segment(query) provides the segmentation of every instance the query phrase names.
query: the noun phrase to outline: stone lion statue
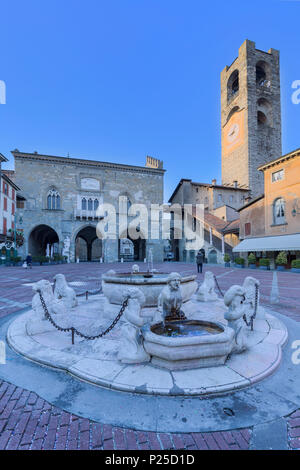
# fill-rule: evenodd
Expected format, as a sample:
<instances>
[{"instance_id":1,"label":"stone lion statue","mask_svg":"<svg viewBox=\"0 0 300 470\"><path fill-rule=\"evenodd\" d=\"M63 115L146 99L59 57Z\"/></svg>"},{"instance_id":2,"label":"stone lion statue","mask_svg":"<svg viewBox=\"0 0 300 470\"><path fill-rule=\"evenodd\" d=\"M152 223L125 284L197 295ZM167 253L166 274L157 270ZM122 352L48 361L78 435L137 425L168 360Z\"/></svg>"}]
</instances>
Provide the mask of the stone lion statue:
<instances>
[{"instance_id":1,"label":"stone lion statue","mask_svg":"<svg viewBox=\"0 0 300 470\"><path fill-rule=\"evenodd\" d=\"M39 293L40 292L45 301L46 305L48 309L50 314L55 313L53 310L54 296L51 284L48 280L41 280L37 282L32 286L34 294L32 301L32 307L33 311L37 314L37 317L41 320L46 319L44 310L41 301Z\"/></svg>"},{"instance_id":2,"label":"stone lion statue","mask_svg":"<svg viewBox=\"0 0 300 470\"><path fill-rule=\"evenodd\" d=\"M205 274L203 283L202 283L197 292L197 300L201 302L207 302L214 301L218 300L218 296L216 292L215 291L215 280L213 272L207 271Z\"/></svg>"},{"instance_id":3,"label":"stone lion statue","mask_svg":"<svg viewBox=\"0 0 300 470\"><path fill-rule=\"evenodd\" d=\"M129 296L128 305L125 309L124 316L125 323L121 326L122 337L117 359L123 363L136 363L147 362L150 360L150 356L145 352L143 345L143 341L140 329L145 324L145 319L140 316L142 306L145 301L144 295L140 289L136 288L131 288L124 291L125 296Z\"/></svg>"},{"instance_id":4,"label":"stone lion statue","mask_svg":"<svg viewBox=\"0 0 300 470\"><path fill-rule=\"evenodd\" d=\"M64 275L62 274L57 274L54 278L55 285L54 294L55 299L59 300L61 299L67 309L73 308L78 305L76 294L74 290L74 289L69 286L68 285Z\"/></svg>"},{"instance_id":5,"label":"stone lion statue","mask_svg":"<svg viewBox=\"0 0 300 470\"><path fill-rule=\"evenodd\" d=\"M225 306L229 309L225 312L224 317L228 322L228 326L232 328L235 332L234 345L232 351L234 353L239 353L247 349L246 326L242 318L245 313L245 291L244 287L237 285L232 285L225 294L224 299Z\"/></svg>"},{"instance_id":6,"label":"stone lion statue","mask_svg":"<svg viewBox=\"0 0 300 470\"><path fill-rule=\"evenodd\" d=\"M186 319L181 309L183 301L182 296L181 288L180 286L181 282L181 278L180 274L174 272L168 275L167 284L162 290L159 296L158 301L158 310L162 312L163 322L173 319Z\"/></svg>"},{"instance_id":7,"label":"stone lion statue","mask_svg":"<svg viewBox=\"0 0 300 470\"><path fill-rule=\"evenodd\" d=\"M38 334L42 333L48 329L52 329L53 327L46 317L44 309L41 302L40 292L44 300L47 310L57 324L62 327L70 327L70 320L66 308L63 302L55 298L51 284L48 280L41 280L36 283L33 286L34 295L32 301L32 308L35 314L35 316L28 322L27 327L28 334Z\"/></svg>"}]
</instances>

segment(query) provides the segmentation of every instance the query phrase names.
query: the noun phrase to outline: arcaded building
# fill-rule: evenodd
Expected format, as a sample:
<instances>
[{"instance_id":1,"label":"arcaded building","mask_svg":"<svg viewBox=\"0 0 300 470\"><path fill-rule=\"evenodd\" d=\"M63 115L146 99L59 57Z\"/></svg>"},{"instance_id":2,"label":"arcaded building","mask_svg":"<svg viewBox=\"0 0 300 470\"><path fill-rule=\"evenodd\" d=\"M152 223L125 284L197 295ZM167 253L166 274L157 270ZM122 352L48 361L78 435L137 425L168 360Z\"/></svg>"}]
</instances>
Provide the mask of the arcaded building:
<instances>
[{"instance_id":1,"label":"arcaded building","mask_svg":"<svg viewBox=\"0 0 300 470\"><path fill-rule=\"evenodd\" d=\"M143 204L150 210L151 204L163 204L164 170L160 161L147 156L146 167L65 157L21 152L16 149L13 153L15 161L14 183L21 188L19 195L25 200L18 209L17 220L22 220L22 226L16 228L23 230L25 242L19 253L23 257L29 253L33 256L61 255L69 244L70 261L95 261L114 262L122 259L131 261L138 260L143 261L152 247L153 261L162 261L164 256L163 243L158 239L150 239L151 226L149 221L147 234L142 233L139 239L131 240L127 233L119 234L119 196L126 196L129 207L134 204ZM96 227L99 220L97 209L103 203L113 204L116 212L117 235L116 239L102 239L97 236Z\"/></svg>"}]
</instances>

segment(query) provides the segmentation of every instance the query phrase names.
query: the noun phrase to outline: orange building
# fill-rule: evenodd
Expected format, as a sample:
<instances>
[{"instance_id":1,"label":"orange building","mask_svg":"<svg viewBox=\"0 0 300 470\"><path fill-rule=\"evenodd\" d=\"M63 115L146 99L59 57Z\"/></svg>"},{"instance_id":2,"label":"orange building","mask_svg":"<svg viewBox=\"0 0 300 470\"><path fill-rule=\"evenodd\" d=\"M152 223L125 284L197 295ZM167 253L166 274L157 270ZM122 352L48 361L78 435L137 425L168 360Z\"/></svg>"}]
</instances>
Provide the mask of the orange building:
<instances>
[{"instance_id":1,"label":"orange building","mask_svg":"<svg viewBox=\"0 0 300 470\"><path fill-rule=\"evenodd\" d=\"M264 175L264 194L254 199L246 204L239 210L240 216L240 235L241 243L235 247L233 251L246 255L252 252L259 258L264 256L269 258L273 267L279 251L286 251L289 265L293 259L300 259L300 148L258 168Z\"/></svg>"}]
</instances>

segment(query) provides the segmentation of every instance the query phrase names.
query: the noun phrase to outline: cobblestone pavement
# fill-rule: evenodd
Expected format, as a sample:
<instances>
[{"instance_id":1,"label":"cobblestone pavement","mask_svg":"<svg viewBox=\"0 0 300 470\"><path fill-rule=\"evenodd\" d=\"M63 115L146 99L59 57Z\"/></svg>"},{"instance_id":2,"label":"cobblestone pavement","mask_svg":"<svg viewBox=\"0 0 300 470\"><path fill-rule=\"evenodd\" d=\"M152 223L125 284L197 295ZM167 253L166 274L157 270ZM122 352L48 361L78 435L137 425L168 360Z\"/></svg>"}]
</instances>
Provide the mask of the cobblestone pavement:
<instances>
[{"instance_id":1,"label":"cobblestone pavement","mask_svg":"<svg viewBox=\"0 0 300 470\"><path fill-rule=\"evenodd\" d=\"M5 382L0 382L0 449L70 449L111 449L120 450L124 449L135 450L148 449L159 450L163 449L214 450L224 449L239 450L249 448L252 429L242 429L223 432L178 434L170 433L141 432L112 426L102 423L95 423L88 419L80 418L51 405L34 393ZM34 267L30 270L16 267L0 267L0 317L4 317L31 305L32 293L31 284L41 279L52 280L54 275L59 272L64 273L68 281L78 283L73 286L78 293L98 288L101 274L109 269L120 271L126 271L126 264L111 264L81 263L79 264ZM218 266L204 266L216 274L220 287L224 291L233 283L241 284L246 276L254 276L261 281L261 303L269 305L273 272L256 270L225 268ZM300 322L300 303L299 294L300 274L279 272L278 276L280 303L276 305L276 311ZM300 409L287 418L287 442L290 449L300 449ZM182 272L195 272L195 266L182 263L165 263L155 266L161 272L177 271ZM197 274L198 282L203 278L203 274Z\"/></svg>"}]
</instances>

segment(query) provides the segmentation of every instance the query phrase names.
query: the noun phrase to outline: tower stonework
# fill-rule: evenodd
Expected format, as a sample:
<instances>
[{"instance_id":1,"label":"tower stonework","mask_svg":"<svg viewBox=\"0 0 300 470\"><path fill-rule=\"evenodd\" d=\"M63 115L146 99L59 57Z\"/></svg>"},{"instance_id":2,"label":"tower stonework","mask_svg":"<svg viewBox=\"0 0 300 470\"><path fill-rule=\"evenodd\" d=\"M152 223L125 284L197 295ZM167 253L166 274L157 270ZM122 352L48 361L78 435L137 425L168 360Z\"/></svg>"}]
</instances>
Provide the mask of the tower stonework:
<instances>
[{"instance_id":1,"label":"tower stonework","mask_svg":"<svg viewBox=\"0 0 300 470\"><path fill-rule=\"evenodd\" d=\"M252 197L262 194L264 190L263 174L257 170L259 166L280 157L282 153L281 136L280 72L279 65L279 51L271 49L267 52L256 49L254 42L247 40L240 47L238 56L230 66L226 66L221 73L221 116L222 138L222 184L233 185L236 180L239 186L250 188Z\"/></svg>"}]
</instances>

